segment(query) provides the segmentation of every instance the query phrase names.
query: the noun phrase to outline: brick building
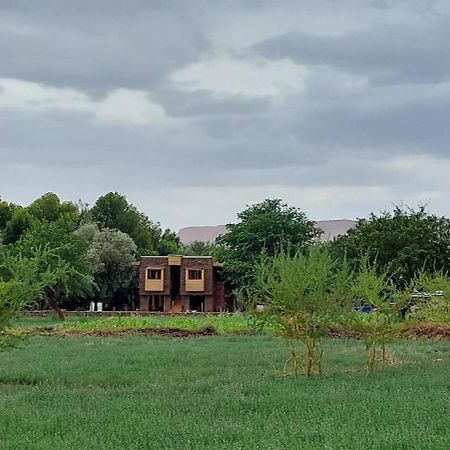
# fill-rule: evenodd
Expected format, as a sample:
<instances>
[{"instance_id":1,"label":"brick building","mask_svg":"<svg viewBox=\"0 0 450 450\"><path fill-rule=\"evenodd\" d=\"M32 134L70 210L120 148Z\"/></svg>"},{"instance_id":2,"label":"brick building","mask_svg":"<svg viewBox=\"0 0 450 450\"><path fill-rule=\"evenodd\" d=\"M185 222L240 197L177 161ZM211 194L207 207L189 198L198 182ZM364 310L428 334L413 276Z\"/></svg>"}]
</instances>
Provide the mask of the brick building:
<instances>
[{"instance_id":1,"label":"brick building","mask_svg":"<svg viewBox=\"0 0 450 450\"><path fill-rule=\"evenodd\" d=\"M212 257L206 256L188 256L171 255L167 256L143 256L140 262L139 283L140 311L155 311L177 313L192 311L203 312L215 312L227 310L225 284L222 278L220 265L214 261Z\"/></svg>"}]
</instances>

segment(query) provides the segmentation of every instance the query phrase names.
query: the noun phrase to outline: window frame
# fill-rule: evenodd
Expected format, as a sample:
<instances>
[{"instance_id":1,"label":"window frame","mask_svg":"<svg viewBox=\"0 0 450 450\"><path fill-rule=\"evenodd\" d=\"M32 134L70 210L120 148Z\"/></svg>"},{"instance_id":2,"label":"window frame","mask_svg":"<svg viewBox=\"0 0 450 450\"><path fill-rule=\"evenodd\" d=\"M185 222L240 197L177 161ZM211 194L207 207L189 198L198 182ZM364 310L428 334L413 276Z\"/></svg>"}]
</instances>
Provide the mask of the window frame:
<instances>
[{"instance_id":1,"label":"window frame","mask_svg":"<svg viewBox=\"0 0 450 450\"><path fill-rule=\"evenodd\" d=\"M159 281L163 279L163 269L159 268L146 268L146 280L151 281ZM158 277L152 277L152 272L160 274L159 275Z\"/></svg>"},{"instance_id":2,"label":"window frame","mask_svg":"<svg viewBox=\"0 0 450 450\"><path fill-rule=\"evenodd\" d=\"M204 277L204 271L201 269L188 269L187 277L188 281L202 281ZM199 277L193 277L190 275L194 273L199 274Z\"/></svg>"}]
</instances>

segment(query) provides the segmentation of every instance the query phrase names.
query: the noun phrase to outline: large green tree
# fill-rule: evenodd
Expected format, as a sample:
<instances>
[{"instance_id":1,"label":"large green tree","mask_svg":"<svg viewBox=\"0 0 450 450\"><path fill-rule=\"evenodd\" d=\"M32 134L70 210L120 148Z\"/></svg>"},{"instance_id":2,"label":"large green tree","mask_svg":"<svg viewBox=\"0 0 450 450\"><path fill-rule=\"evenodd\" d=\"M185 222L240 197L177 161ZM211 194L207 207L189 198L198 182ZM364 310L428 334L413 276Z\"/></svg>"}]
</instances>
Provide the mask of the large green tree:
<instances>
[{"instance_id":1,"label":"large green tree","mask_svg":"<svg viewBox=\"0 0 450 450\"><path fill-rule=\"evenodd\" d=\"M263 253L267 256L274 256L281 248L293 254L301 252L320 234L314 227L314 223L308 220L304 212L296 208L283 203L280 199L267 199L262 202L248 207L238 215L239 223L227 225L227 232L217 239L216 257L223 263L225 276L234 288L250 288L254 281L257 266Z\"/></svg>"},{"instance_id":2,"label":"large green tree","mask_svg":"<svg viewBox=\"0 0 450 450\"><path fill-rule=\"evenodd\" d=\"M329 245L334 257L345 257L356 268L362 255L367 256L371 262L375 262L380 273L386 273L400 285L410 282L419 270L432 272L443 269L450 270L450 223L448 218L429 214L423 206L416 209L403 206L397 206L391 211L386 211L378 215L372 214L366 219L359 220L358 224L345 235L339 237Z\"/></svg>"},{"instance_id":3,"label":"large green tree","mask_svg":"<svg viewBox=\"0 0 450 450\"><path fill-rule=\"evenodd\" d=\"M38 267L35 280L41 286L42 292L34 300L41 306L49 306L55 310L62 319L64 316L61 307L65 302L70 302L70 306L77 305L84 299L93 294L95 286L92 272L92 268L87 259L87 248L83 241L74 233L74 225L72 221L65 219L60 219L53 222L43 222L34 225L32 229L25 233L17 243L9 247L8 251L12 254L24 258L38 261Z\"/></svg>"},{"instance_id":4,"label":"large green tree","mask_svg":"<svg viewBox=\"0 0 450 450\"><path fill-rule=\"evenodd\" d=\"M77 220L79 215L77 205L70 202L61 202L59 198L56 194L50 192L43 195L27 207L28 211L32 216L41 221L54 221L64 216L73 220Z\"/></svg>"},{"instance_id":5,"label":"large green tree","mask_svg":"<svg viewBox=\"0 0 450 450\"><path fill-rule=\"evenodd\" d=\"M99 230L95 224L87 224L80 227L76 234L82 238L88 245L87 257L93 269L95 282L98 288L97 295L100 300L105 303L107 307L114 306L114 302L118 302L118 307L132 296L137 286L137 277L136 256L137 248L133 240L126 234L118 230L113 230L106 228Z\"/></svg>"},{"instance_id":6,"label":"large green tree","mask_svg":"<svg viewBox=\"0 0 450 450\"><path fill-rule=\"evenodd\" d=\"M20 239L22 235L32 228L33 222L34 220L30 213L26 209L22 208L18 208L14 210L14 211L10 219L6 224L5 228L2 234L2 240L3 244L10 244L14 243Z\"/></svg>"},{"instance_id":7,"label":"large green tree","mask_svg":"<svg viewBox=\"0 0 450 450\"><path fill-rule=\"evenodd\" d=\"M137 246L139 255L148 254L157 254L162 232L158 224L154 223L134 206L128 202L125 196L116 192L110 192L97 200L90 212L92 219L102 228L117 229L130 236Z\"/></svg>"},{"instance_id":8,"label":"large green tree","mask_svg":"<svg viewBox=\"0 0 450 450\"><path fill-rule=\"evenodd\" d=\"M0 231L4 230L8 221L10 220L13 214L14 209L13 205L5 201L0 200Z\"/></svg>"}]
</instances>

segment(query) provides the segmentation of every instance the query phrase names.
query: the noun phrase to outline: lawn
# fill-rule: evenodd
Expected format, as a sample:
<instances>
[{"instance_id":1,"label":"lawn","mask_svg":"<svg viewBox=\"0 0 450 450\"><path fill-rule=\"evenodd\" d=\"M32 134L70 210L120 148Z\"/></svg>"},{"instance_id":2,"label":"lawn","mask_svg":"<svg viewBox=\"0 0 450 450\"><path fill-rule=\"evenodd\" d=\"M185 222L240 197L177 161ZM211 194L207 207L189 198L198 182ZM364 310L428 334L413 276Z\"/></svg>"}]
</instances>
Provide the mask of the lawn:
<instances>
[{"instance_id":1,"label":"lawn","mask_svg":"<svg viewBox=\"0 0 450 450\"><path fill-rule=\"evenodd\" d=\"M448 449L450 441L450 406L449 391L450 351L448 343L424 341L398 343L393 346L394 356L403 362L368 377L358 370L364 366L364 350L361 342L350 340L328 340L326 346L326 375L312 379L283 377L279 370L287 354L282 341L268 336L220 336L180 339L163 337L131 336L123 338L71 337L47 337L33 336L24 348L0 354L0 448L5 449L327 449Z\"/></svg>"}]
</instances>

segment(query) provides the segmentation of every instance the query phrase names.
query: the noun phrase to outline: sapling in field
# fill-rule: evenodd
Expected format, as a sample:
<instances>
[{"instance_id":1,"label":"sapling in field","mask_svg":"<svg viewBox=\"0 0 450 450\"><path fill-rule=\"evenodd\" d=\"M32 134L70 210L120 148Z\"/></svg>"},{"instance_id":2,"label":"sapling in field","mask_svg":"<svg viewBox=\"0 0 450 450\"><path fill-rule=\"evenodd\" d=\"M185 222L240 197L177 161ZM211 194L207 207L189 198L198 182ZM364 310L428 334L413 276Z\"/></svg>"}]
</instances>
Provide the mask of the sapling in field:
<instances>
[{"instance_id":1,"label":"sapling in field","mask_svg":"<svg viewBox=\"0 0 450 450\"><path fill-rule=\"evenodd\" d=\"M291 355L285 365L285 371L291 363L294 376L299 375L299 353L296 346L297 342L302 342L306 349L305 374L309 376L322 372L322 363L323 349L320 345L322 338L328 334L338 314L342 311L349 292L350 276L347 265L343 263L338 263L333 260L325 249L318 247L311 247L307 254L298 253L292 256L282 250L272 259L265 259L259 268L256 285L258 297L265 306L264 317L286 341L290 347Z\"/></svg>"},{"instance_id":2,"label":"sapling in field","mask_svg":"<svg viewBox=\"0 0 450 450\"><path fill-rule=\"evenodd\" d=\"M418 309L411 317L423 322L446 323L450 323L450 278L446 272L440 271L431 274L421 270L417 275L414 281L415 298L419 300L417 305Z\"/></svg>"},{"instance_id":3,"label":"sapling in field","mask_svg":"<svg viewBox=\"0 0 450 450\"><path fill-rule=\"evenodd\" d=\"M372 309L371 313L354 312L345 316L341 324L360 334L366 346L367 356L366 368L368 375L374 371L377 358L377 353L381 353L381 359L383 368L388 361L386 345L396 339L398 335L398 326L399 312L410 299L410 290L408 286L401 290L396 287L386 272L379 273L375 264L371 263L367 257L363 257L360 262L360 266L355 276L351 290L356 301Z\"/></svg>"}]
</instances>

